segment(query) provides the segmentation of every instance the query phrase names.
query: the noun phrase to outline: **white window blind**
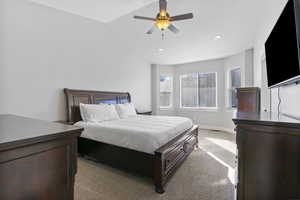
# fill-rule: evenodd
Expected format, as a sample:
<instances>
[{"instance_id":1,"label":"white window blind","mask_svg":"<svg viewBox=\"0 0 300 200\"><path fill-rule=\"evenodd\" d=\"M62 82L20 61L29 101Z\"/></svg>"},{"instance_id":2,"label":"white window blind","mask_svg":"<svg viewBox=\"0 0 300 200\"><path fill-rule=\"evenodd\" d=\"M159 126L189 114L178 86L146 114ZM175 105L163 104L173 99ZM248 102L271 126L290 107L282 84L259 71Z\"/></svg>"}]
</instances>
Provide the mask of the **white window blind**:
<instances>
[{"instance_id":1,"label":"white window blind","mask_svg":"<svg viewBox=\"0 0 300 200\"><path fill-rule=\"evenodd\" d=\"M181 107L186 108L216 108L217 106L216 82L217 82L216 78L216 73L195 73L193 74L182 75L181 78Z\"/></svg>"},{"instance_id":2,"label":"white window blind","mask_svg":"<svg viewBox=\"0 0 300 200\"><path fill-rule=\"evenodd\" d=\"M241 86L241 72L240 68L236 68L229 71L229 96L228 94L229 100L229 107L236 108L237 106L237 92L236 88L240 88Z\"/></svg>"},{"instance_id":3,"label":"white window blind","mask_svg":"<svg viewBox=\"0 0 300 200\"><path fill-rule=\"evenodd\" d=\"M172 107L172 97L173 85L172 77L170 76L165 76L161 75L160 78L160 106L161 108L165 108Z\"/></svg>"}]
</instances>

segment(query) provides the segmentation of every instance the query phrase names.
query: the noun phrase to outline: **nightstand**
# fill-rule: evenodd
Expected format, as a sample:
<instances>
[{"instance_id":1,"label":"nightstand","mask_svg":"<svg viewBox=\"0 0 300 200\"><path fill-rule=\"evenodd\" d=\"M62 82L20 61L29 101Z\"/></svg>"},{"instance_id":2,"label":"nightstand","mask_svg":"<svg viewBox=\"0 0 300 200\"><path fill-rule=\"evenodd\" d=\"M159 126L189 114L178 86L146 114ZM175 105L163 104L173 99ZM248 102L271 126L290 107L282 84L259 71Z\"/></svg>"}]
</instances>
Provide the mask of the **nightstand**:
<instances>
[{"instance_id":1,"label":"nightstand","mask_svg":"<svg viewBox=\"0 0 300 200\"><path fill-rule=\"evenodd\" d=\"M137 111L137 114L142 115L152 115L152 111L139 111L141 112Z\"/></svg>"},{"instance_id":2,"label":"nightstand","mask_svg":"<svg viewBox=\"0 0 300 200\"><path fill-rule=\"evenodd\" d=\"M55 123L59 123L67 125L72 125L74 124L66 121L60 120L59 121L55 121Z\"/></svg>"}]
</instances>

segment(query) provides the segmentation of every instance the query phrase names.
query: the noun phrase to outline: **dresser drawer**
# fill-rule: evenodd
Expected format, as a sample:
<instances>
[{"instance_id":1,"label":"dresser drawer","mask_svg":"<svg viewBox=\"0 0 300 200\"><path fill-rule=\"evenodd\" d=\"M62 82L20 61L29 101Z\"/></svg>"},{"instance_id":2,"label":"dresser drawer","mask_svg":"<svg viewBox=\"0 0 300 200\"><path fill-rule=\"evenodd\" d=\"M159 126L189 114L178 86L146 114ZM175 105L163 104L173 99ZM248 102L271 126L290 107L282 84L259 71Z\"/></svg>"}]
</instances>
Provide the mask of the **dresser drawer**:
<instances>
[{"instance_id":1,"label":"dresser drawer","mask_svg":"<svg viewBox=\"0 0 300 200\"><path fill-rule=\"evenodd\" d=\"M178 162L186 156L193 150L194 146L197 142L197 140L195 136L193 135L194 136L190 136L180 143L175 146L174 149L173 149L168 152L164 161L164 171L166 175L172 168Z\"/></svg>"}]
</instances>

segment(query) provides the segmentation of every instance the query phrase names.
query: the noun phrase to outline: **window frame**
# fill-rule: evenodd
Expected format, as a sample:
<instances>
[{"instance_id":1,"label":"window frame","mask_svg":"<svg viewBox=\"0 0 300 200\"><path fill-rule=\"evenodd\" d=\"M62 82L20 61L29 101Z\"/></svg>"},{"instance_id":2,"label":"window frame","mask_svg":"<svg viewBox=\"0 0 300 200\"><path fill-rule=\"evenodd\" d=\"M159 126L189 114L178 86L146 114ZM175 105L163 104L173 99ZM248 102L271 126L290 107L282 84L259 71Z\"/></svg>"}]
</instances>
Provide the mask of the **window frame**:
<instances>
[{"instance_id":1,"label":"window frame","mask_svg":"<svg viewBox=\"0 0 300 200\"><path fill-rule=\"evenodd\" d=\"M226 89L226 96L225 96L227 104L226 102L226 105L227 109L231 110L235 110L238 108L236 107L232 107L232 103L230 98L231 98L230 90L232 89L232 82L231 71L237 70L238 69L240 70L241 82L240 87L242 87L242 68L239 66L236 66L228 68L226 74L227 78Z\"/></svg>"},{"instance_id":2,"label":"window frame","mask_svg":"<svg viewBox=\"0 0 300 200\"><path fill-rule=\"evenodd\" d=\"M218 109L218 73L216 72L196 72L194 73L184 74L180 74L179 77L179 88L180 92L179 108L183 110L185 109L188 110L201 110L214 111ZM197 74L199 78L199 74L215 74L216 90L216 99L215 97L216 102L216 106L214 107L201 106L193 107L187 107L182 105L182 80L183 76L194 75L192 74ZM198 79L197 86L197 92L198 102L199 100L199 81Z\"/></svg>"},{"instance_id":3,"label":"window frame","mask_svg":"<svg viewBox=\"0 0 300 200\"><path fill-rule=\"evenodd\" d=\"M173 107L173 103L174 87L174 80L173 75L167 74L160 74L159 77L159 109L163 110L172 109ZM168 106L161 106L160 97L161 90L160 92L161 87L160 80L161 76L170 77L171 79L171 88L170 101L170 105Z\"/></svg>"}]
</instances>

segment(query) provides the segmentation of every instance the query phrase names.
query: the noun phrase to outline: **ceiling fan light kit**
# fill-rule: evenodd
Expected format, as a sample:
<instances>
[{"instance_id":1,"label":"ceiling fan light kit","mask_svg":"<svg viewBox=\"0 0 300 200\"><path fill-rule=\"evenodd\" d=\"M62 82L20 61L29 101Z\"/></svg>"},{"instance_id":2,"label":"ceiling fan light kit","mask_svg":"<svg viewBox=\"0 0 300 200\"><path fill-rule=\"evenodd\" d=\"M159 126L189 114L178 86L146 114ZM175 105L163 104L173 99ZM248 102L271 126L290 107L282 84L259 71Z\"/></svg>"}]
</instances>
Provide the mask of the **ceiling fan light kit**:
<instances>
[{"instance_id":1,"label":"ceiling fan light kit","mask_svg":"<svg viewBox=\"0 0 300 200\"><path fill-rule=\"evenodd\" d=\"M165 30L166 29L170 26L171 22L170 21L170 17L168 13L164 10L161 10L159 14L157 16L156 21L155 23L157 27L161 30Z\"/></svg>"},{"instance_id":2,"label":"ceiling fan light kit","mask_svg":"<svg viewBox=\"0 0 300 200\"><path fill-rule=\"evenodd\" d=\"M160 0L159 3L159 10L160 10L156 17L156 18L145 17L141 16L134 16L135 19L140 19L145 20L154 21L154 25L150 30L145 33L150 34L152 34L155 29L156 28L157 28L162 31L168 29L172 32L174 33L178 33L180 31L170 22L177 21L191 19L193 18L193 14L191 13L184 14L171 17L167 11L167 1L165 0Z\"/></svg>"}]
</instances>

